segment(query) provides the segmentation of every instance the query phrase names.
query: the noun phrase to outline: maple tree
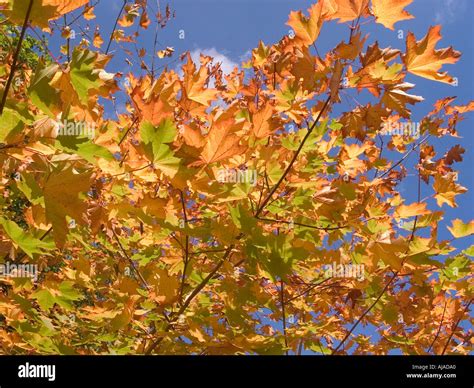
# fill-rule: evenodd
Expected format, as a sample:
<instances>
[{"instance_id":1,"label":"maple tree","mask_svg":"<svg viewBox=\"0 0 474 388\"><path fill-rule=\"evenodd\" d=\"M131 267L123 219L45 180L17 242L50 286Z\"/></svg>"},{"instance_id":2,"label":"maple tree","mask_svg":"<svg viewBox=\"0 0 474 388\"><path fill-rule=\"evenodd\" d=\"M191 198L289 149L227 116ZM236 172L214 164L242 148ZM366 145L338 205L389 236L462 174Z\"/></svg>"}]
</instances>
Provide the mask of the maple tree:
<instances>
[{"instance_id":1,"label":"maple tree","mask_svg":"<svg viewBox=\"0 0 474 388\"><path fill-rule=\"evenodd\" d=\"M410 105L421 104L423 97L409 93L415 86L405 81L407 74L445 83L454 82L443 66L456 63L461 54L452 48L435 48L441 39L440 26L431 27L420 40L409 32L404 52L369 41L361 23L378 23L393 31L394 24L415 17L404 9L412 0L319 0L306 11L291 11L288 22L294 33L267 47L262 41L242 68L225 75L219 64L203 54L196 64L188 53L183 55L181 71L166 68L158 73L153 60L146 62L144 49L138 52L144 75L108 73L111 46L139 42L139 32L128 34L126 28L148 29L152 22L146 1L124 2L110 38L95 30L94 35L71 48L71 26L56 23L72 11L88 21L94 20L94 4L80 0L0 0L5 36L13 24L21 33L1 58L0 154L1 180L0 252L4 262L37 264L39 278L0 277L0 352L6 354L275 354L311 352L326 354L386 354L393 348L408 354L467 354L473 342L472 331L459 323L468 318L473 295L472 262L474 247L458 250L456 242L474 235L474 221L454 219L450 222L451 241L438 239L439 223L466 188L458 182L454 164L462 161L465 150L457 143L444 155L437 152L433 139L457 139L456 125L474 106L474 102L456 105L452 96L438 101L420 121L420 138L398 133L384 142L380 132L385 125L397 125L411 118ZM18 60L27 31L59 29L64 40L63 59ZM322 57L314 47L325 23L347 23L349 36ZM323 268L334 263L362 265L363 277L326 277ZM67 122L83 123L95 129L93 137L57 133L59 124ZM417 176L417 201L404 199L399 188L410 172ZM110 119L105 108L120 92L128 97L127 110ZM222 170L240 177L254 171L258 179L226 182L217 179ZM168 6L153 22L162 29L174 15ZM166 47L151 54L161 59L173 56L174 48ZM353 95L369 93L371 101L361 105ZM377 339L357 330L369 326L376 328ZM417 159L411 168L405 164L410 157ZM350 95L349 107L341 102ZM21 73L22 83L12 82Z\"/></svg>"}]
</instances>

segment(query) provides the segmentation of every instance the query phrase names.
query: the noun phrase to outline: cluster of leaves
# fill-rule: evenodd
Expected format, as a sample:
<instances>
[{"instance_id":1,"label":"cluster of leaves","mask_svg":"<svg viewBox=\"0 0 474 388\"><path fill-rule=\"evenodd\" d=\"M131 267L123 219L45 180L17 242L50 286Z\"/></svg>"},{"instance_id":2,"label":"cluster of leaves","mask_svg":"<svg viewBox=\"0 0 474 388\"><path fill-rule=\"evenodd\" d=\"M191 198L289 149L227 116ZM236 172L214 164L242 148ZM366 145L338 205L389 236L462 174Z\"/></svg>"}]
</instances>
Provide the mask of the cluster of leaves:
<instances>
[{"instance_id":1,"label":"cluster of leaves","mask_svg":"<svg viewBox=\"0 0 474 388\"><path fill-rule=\"evenodd\" d=\"M441 99L421 120L421 139L395 134L385 145L379 132L385 123L399 123L411 118L410 106L424 100L407 92L415 86L404 81L408 73L449 84L453 79L440 68L457 60L461 54L451 48L435 49L441 37L439 27L432 27L419 42L410 32L406 40L406 51L380 47L378 41L367 46L360 21L380 23L392 29L395 22L413 17L404 8L412 0L319 0L305 13L291 12L288 22L295 33L268 47L262 41L243 68L226 75L211 57L202 56L197 64L186 54L181 72L165 69L159 74L145 64L146 76L127 74L127 83L119 82L121 75L106 72L111 56L80 43L65 62L40 63L25 72L25 82L19 87L7 89L7 78L16 67L6 60L0 73L4 93L8 93L0 118L1 207L21 198L24 224L7 212L0 217L0 252L5 262L37 264L40 271L38 281L13 277L0 279L0 352L11 354L38 353L84 354L123 353L198 354L277 354L310 351L326 354L385 354L396 347L409 354L467 353L472 343L472 330L460 326L472 301L472 246L460 253L454 242L474 234L474 222L451 221L451 241L438 239L438 225L445 215L444 207L456 207L456 197L467 190L456 181L455 163L461 161L464 150L457 144L444 155L437 152L430 139L457 137L456 125L474 105L454 105L454 98ZM85 5L81 15L90 20L94 8L81 0L0 1L3 14L14 24L44 28L61 16ZM322 57L313 46L324 22L351 23L348 38ZM124 29L136 23L145 30L149 24L146 0L124 5L117 20ZM418 200L408 204L398 188L409 176L405 162L411 154L419 159L411 171L418 176ZM364 278L325 277L322 267L335 263L364 265ZM106 119L104 101L120 91L128 96L127 112ZM95 137L58 135L58 125L67 122L84 123L95 130ZM220 172L238 174L255 171L256 181L222 182ZM370 93L372 102L362 105L349 92ZM108 43L134 41L114 30ZM356 103L345 111L340 96L349 96ZM162 27L172 16L169 9L157 19ZM377 336L355 330L361 326L373 327ZM170 46L157 54L162 58L174 54ZM95 36L95 46L104 41Z\"/></svg>"},{"instance_id":2,"label":"cluster of leaves","mask_svg":"<svg viewBox=\"0 0 474 388\"><path fill-rule=\"evenodd\" d=\"M50 59L46 51L42 42L38 38L31 36L27 36L22 43L22 50L21 50L18 58L20 65L24 64L26 69L36 69L40 59L50 63ZM2 29L2 33L0 36L0 53L2 62L6 60L6 55L1 55L4 54L12 53L17 45L20 38L18 29L11 25L7 25Z\"/></svg>"}]
</instances>

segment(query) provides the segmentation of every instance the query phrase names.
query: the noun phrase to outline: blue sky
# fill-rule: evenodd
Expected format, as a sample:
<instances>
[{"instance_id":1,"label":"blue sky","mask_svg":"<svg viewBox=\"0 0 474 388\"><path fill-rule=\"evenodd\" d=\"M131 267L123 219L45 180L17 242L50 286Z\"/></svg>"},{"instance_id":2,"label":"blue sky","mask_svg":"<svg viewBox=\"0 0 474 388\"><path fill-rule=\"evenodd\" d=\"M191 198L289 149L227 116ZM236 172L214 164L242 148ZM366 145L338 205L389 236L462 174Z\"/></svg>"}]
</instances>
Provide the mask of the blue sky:
<instances>
[{"instance_id":1,"label":"blue sky","mask_svg":"<svg viewBox=\"0 0 474 388\"><path fill-rule=\"evenodd\" d=\"M248 57L250 52L261 40L268 45L275 43L291 29L286 24L290 10L306 9L314 2L305 0L176 0L169 3L177 15L164 30L160 30L158 48L174 47L175 55L170 59L157 59L157 63L177 69L179 54L189 50L196 60L201 52L210 55L223 64L223 70L229 71ZM468 103L473 98L474 82L474 40L474 0L416 0L406 8L416 18L395 24L395 31L391 31L379 24L370 23L362 26L362 34L369 34L368 43L378 40L381 47L391 47L405 50L405 38L408 31L413 31L417 39L422 38L433 24L441 24L443 38L437 48L452 46L463 53L457 64L444 67L451 75L458 78L457 87L409 75L406 80L417 85L409 93L423 96L426 100L412 108L412 121L418 121L431 110L435 100L448 96L457 96L456 104L460 105ZM457 128L461 138L446 138L434 141L439 156L458 143L466 150L463 162L454 166L460 169L459 183L468 188L468 193L457 197L459 207L454 209L444 205L442 209L446 211L445 220L460 218L466 222L473 218L474 164L474 130L472 126L473 114L469 113ZM331 22L324 25L316 44L321 55L348 37L348 25ZM112 29L114 20L121 6L121 1L103 0L96 8L97 19L90 21L91 25L99 24L105 43ZM108 71L126 73L131 70L136 74L141 72L137 66L132 69L126 64L119 48L113 42L111 53L116 49L118 54L111 62ZM401 188L409 203L416 201L416 177L407 180ZM139 39L139 47L147 47L149 55L153 55L153 29L151 28ZM473 238L467 237L457 242L457 246L465 248L473 244ZM440 239L452 238L446 228L446 220L440 227ZM60 41L56 36L50 42L57 48ZM414 158L410 158L405 166L413 166ZM427 196L430 189L423 188L422 197ZM404 39L398 39L399 30L403 30ZM185 34L185 39L178 38L181 29ZM436 207L435 201L430 201L429 208ZM156 4L156 0L149 0L149 3ZM341 109L350 109L346 105ZM167 3L162 1L162 7Z\"/></svg>"}]
</instances>

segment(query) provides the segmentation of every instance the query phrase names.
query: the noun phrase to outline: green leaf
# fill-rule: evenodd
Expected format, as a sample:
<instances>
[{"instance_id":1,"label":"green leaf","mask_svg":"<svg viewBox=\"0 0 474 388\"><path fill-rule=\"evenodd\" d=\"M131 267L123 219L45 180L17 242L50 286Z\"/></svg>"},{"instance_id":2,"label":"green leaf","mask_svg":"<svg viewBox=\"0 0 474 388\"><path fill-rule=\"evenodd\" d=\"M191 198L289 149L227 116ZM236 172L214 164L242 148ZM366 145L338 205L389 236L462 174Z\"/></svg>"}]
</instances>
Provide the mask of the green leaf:
<instances>
[{"instance_id":1,"label":"green leaf","mask_svg":"<svg viewBox=\"0 0 474 388\"><path fill-rule=\"evenodd\" d=\"M32 294L32 298L37 300L38 304L40 305L41 309L46 311L53 307L55 303L55 299L51 292L45 289L42 289Z\"/></svg>"},{"instance_id":2,"label":"green leaf","mask_svg":"<svg viewBox=\"0 0 474 388\"><path fill-rule=\"evenodd\" d=\"M153 163L160 170L166 175L170 177L174 177L178 171L180 163L180 159L176 157L168 144L173 142L173 141L176 136L176 128L170 119L164 119L156 128L149 122L143 122L140 128L141 137L144 144L144 150L146 155Z\"/></svg>"},{"instance_id":3,"label":"green leaf","mask_svg":"<svg viewBox=\"0 0 474 388\"><path fill-rule=\"evenodd\" d=\"M464 277L469 274L470 259L464 256L460 255L453 258L447 259L445 263L445 267L442 271L443 274L448 280L453 281Z\"/></svg>"},{"instance_id":4,"label":"green leaf","mask_svg":"<svg viewBox=\"0 0 474 388\"><path fill-rule=\"evenodd\" d=\"M52 172L44 186L44 195L46 210L46 217L52 224L56 243L60 248L64 245L68 231L67 216L72 217L77 223L81 223L83 215L87 209L87 204L84 200L80 198L80 194L87 191L90 187L90 179L92 172L89 171L80 173L74 171L72 167L68 167L64 169Z\"/></svg>"},{"instance_id":5,"label":"green leaf","mask_svg":"<svg viewBox=\"0 0 474 388\"><path fill-rule=\"evenodd\" d=\"M257 221L253 216L242 204L238 204L235 208L230 205L228 205L230 215L233 222L238 229L243 231L247 233L251 233L254 229L256 227Z\"/></svg>"},{"instance_id":6,"label":"green leaf","mask_svg":"<svg viewBox=\"0 0 474 388\"><path fill-rule=\"evenodd\" d=\"M46 311L48 310L56 304L68 310L72 309L74 307L72 302L82 299L83 295L78 291L74 287L73 282L69 281L63 281L59 286L57 290L54 290L54 293L47 289L46 288L39 290L32 294L32 298L37 300L41 308Z\"/></svg>"},{"instance_id":7,"label":"green leaf","mask_svg":"<svg viewBox=\"0 0 474 388\"><path fill-rule=\"evenodd\" d=\"M42 241L21 229L15 222L0 217L0 223L7 234L16 246L20 247L29 257L33 258L33 254L44 254L46 251L54 249L54 245L48 242Z\"/></svg>"},{"instance_id":8,"label":"green leaf","mask_svg":"<svg viewBox=\"0 0 474 388\"><path fill-rule=\"evenodd\" d=\"M65 136L58 136L56 146L56 148L64 150L67 153L74 153L82 157L89 162L96 165L97 158L101 158L109 161L114 159L112 153L106 148L102 146L95 144L92 140L87 137Z\"/></svg>"},{"instance_id":9,"label":"green leaf","mask_svg":"<svg viewBox=\"0 0 474 388\"><path fill-rule=\"evenodd\" d=\"M44 206L44 199L42 190L35 179L34 174L22 174L21 179L17 182L17 186L19 190L23 193L32 204L39 204Z\"/></svg>"},{"instance_id":10,"label":"green leaf","mask_svg":"<svg viewBox=\"0 0 474 388\"><path fill-rule=\"evenodd\" d=\"M52 87L50 83L57 72L59 68L58 65L54 64L46 67L41 62L36 71L33 79L28 90L28 94L33 104L43 112L52 118L55 118L60 111L61 103L59 91Z\"/></svg>"},{"instance_id":11,"label":"green leaf","mask_svg":"<svg viewBox=\"0 0 474 388\"><path fill-rule=\"evenodd\" d=\"M96 65L97 59L97 53L87 50L74 49L70 67L70 80L80 100L83 104L87 103L90 90L98 90L102 83L97 70L98 66Z\"/></svg>"}]
</instances>

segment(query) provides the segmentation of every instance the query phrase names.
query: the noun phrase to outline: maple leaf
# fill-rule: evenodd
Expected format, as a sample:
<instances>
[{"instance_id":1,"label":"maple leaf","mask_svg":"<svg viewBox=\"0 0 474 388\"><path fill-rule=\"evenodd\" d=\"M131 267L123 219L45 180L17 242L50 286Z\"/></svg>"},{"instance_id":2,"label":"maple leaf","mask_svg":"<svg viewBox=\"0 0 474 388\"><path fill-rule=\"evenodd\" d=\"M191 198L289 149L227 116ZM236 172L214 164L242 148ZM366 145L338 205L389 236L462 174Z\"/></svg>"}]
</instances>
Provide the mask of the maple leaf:
<instances>
[{"instance_id":1,"label":"maple leaf","mask_svg":"<svg viewBox=\"0 0 474 388\"><path fill-rule=\"evenodd\" d=\"M352 60L356 58L361 52L363 48L364 44L367 39L367 35L363 39L361 36L361 32L352 34L349 44L342 41L336 48L335 51L340 59L347 59Z\"/></svg>"},{"instance_id":2,"label":"maple leaf","mask_svg":"<svg viewBox=\"0 0 474 388\"><path fill-rule=\"evenodd\" d=\"M256 138L260 139L265 137L272 133L274 129L275 123L271 119L274 112L274 107L270 103L266 103L264 107L258 111L253 114L252 119L253 125L252 130Z\"/></svg>"},{"instance_id":3,"label":"maple leaf","mask_svg":"<svg viewBox=\"0 0 474 388\"><path fill-rule=\"evenodd\" d=\"M412 19L413 15L403 9L407 6L412 3L413 0L372 0L372 11L376 18L376 22L383 24L387 28L393 30L395 23L404 20Z\"/></svg>"},{"instance_id":4,"label":"maple leaf","mask_svg":"<svg viewBox=\"0 0 474 388\"><path fill-rule=\"evenodd\" d=\"M240 137L235 132L241 129L241 125L236 125L234 119L228 119L226 120L221 120L213 124L210 129L209 132L205 138L205 143L200 157L201 161L191 164L198 166L204 164L209 164L226 159L234 155L237 155L245 150L244 146L239 145Z\"/></svg>"},{"instance_id":5,"label":"maple leaf","mask_svg":"<svg viewBox=\"0 0 474 388\"><path fill-rule=\"evenodd\" d=\"M140 128L140 132L142 140L145 146L145 153L155 166L168 176L173 177L177 173L181 160L174 156L174 154L169 144L173 142L176 136L176 128L171 120L165 118L157 127L148 122L143 122Z\"/></svg>"},{"instance_id":6,"label":"maple leaf","mask_svg":"<svg viewBox=\"0 0 474 388\"><path fill-rule=\"evenodd\" d=\"M339 23L342 23L354 20L360 17L364 17L369 16L369 7L368 9L369 0L324 0L325 5L325 9L328 10L326 14L326 19L331 20L335 19L339 19Z\"/></svg>"},{"instance_id":7,"label":"maple leaf","mask_svg":"<svg viewBox=\"0 0 474 388\"><path fill-rule=\"evenodd\" d=\"M175 99L177 91L177 86L175 80L168 78L166 73L163 73L158 79L154 81L153 86L151 80L148 76L138 81L133 78L131 80L131 84L134 85L131 94L131 98L135 106L139 112L143 120L148 121L153 125L158 125L163 118L172 117L174 112Z\"/></svg>"},{"instance_id":8,"label":"maple leaf","mask_svg":"<svg viewBox=\"0 0 474 388\"><path fill-rule=\"evenodd\" d=\"M386 107L397 111L401 116L406 118L410 117L410 111L406 108L406 104L414 104L425 100L422 96L411 95L405 92L410 89L415 85L408 83L402 83L386 89L384 94L381 100Z\"/></svg>"},{"instance_id":9,"label":"maple leaf","mask_svg":"<svg viewBox=\"0 0 474 388\"><path fill-rule=\"evenodd\" d=\"M185 92L182 97L196 102L207 107L210 102L216 98L218 91L214 89L206 87L206 83L208 82L209 75L207 67L202 65L198 71L196 71L196 67L189 53L187 55L187 63L182 67L184 75L184 79L182 82L183 88L183 92Z\"/></svg>"},{"instance_id":10,"label":"maple leaf","mask_svg":"<svg viewBox=\"0 0 474 388\"><path fill-rule=\"evenodd\" d=\"M381 242L375 242L371 248L371 251L374 255L374 260L381 260L387 265L391 267L396 270L400 270L402 264L402 260L401 255L405 252L403 244L393 242L389 243Z\"/></svg>"},{"instance_id":11,"label":"maple leaf","mask_svg":"<svg viewBox=\"0 0 474 388\"><path fill-rule=\"evenodd\" d=\"M439 71L444 64L455 64L462 54L451 47L435 50L436 43L441 39L440 29L442 28L438 25L429 29L425 37L418 41L415 41L415 36L411 32L407 35L406 42L406 52L402 59L408 72L429 79L446 83L453 83L453 78L445 72L441 73Z\"/></svg>"},{"instance_id":12,"label":"maple leaf","mask_svg":"<svg viewBox=\"0 0 474 388\"><path fill-rule=\"evenodd\" d=\"M455 219L452 223L452 226L448 226L448 229L455 238L460 238L468 236L474 234L474 220L471 221L467 223L461 222L463 221L459 219Z\"/></svg>"},{"instance_id":13,"label":"maple leaf","mask_svg":"<svg viewBox=\"0 0 474 388\"><path fill-rule=\"evenodd\" d=\"M90 187L90 179L92 172L85 172L79 173L75 172L73 168L70 166L62 170L53 171L46 182L43 188L47 220L52 223L55 241L58 247L63 247L66 240L68 225L67 217L71 217L77 223L83 223L83 217L87 209L87 204L84 200L80 198L80 194L86 192Z\"/></svg>"},{"instance_id":14,"label":"maple leaf","mask_svg":"<svg viewBox=\"0 0 474 388\"><path fill-rule=\"evenodd\" d=\"M464 148L459 145L456 145L450 149L446 154L445 157L445 161L447 165L451 165L455 162L461 162L463 159L462 155L464 154L465 150Z\"/></svg>"},{"instance_id":15,"label":"maple leaf","mask_svg":"<svg viewBox=\"0 0 474 388\"><path fill-rule=\"evenodd\" d=\"M180 284L178 280L175 276L170 276L166 270L160 269L156 271L158 280L156 287L155 294L156 294L155 299L159 304L160 306L164 306L172 304L177 299L179 286Z\"/></svg>"},{"instance_id":16,"label":"maple leaf","mask_svg":"<svg viewBox=\"0 0 474 388\"><path fill-rule=\"evenodd\" d=\"M47 251L53 249L53 245L50 243L41 240L26 232L22 229L14 222L0 217L0 224L3 228L14 244L17 246L30 257L33 258L33 254L43 254Z\"/></svg>"},{"instance_id":17,"label":"maple leaf","mask_svg":"<svg viewBox=\"0 0 474 388\"><path fill-rule=\"evenodd\" d=\"M394 212L395 217L400 218L407 218L415 216L424 215L430 214L430 211L426 209L426 203L414 203L410 205L401 205L395 209L395 214Z\"/></svg>"},{"instance_id":18,"label":"maple leaf","mask_svg":"<svg viewBox=\"0 0 474 388\"><path fill-rule=\"evenodd\" d=\"M31 24L45 29L48 28L49 21L56 19L88 3L88 0L34 0L30 15ZM10 2L6 9L2 11L8 16L11 21L20 25L23 24L30 1L31 0L9 0Z\"/></svg>"},{"instance_id":19,"label":"maple leaf","mask_svg":"<svg viewBox=\"0 0 474 388\"><path fill-rule=\"evenodd\" d=\"M467 191L467 189L458 184L453 181L454 177L449 175L447 176L435 175L434 183L433 187L435 191L435 197L437 201L438 206L443 206L441 205L445 203L452 207L457 207L457 204L455 202L455 196L463 193Z\"/></svg>"},{"instance_id":20,"label":"maple leaf","mask_svg":"<svg viewBox=\"0 0 474 388\"><path fill-rule=\"evenodd\" d=\"M319 1L318 3L314 4L308 9L309 17L305 17L301 11L292 11L289 16L287 23L290 27L292 27L295 33L295 40L306 46L313 44L318 37L323 23L323 2Z\"/></svg>"}]
</instances>

